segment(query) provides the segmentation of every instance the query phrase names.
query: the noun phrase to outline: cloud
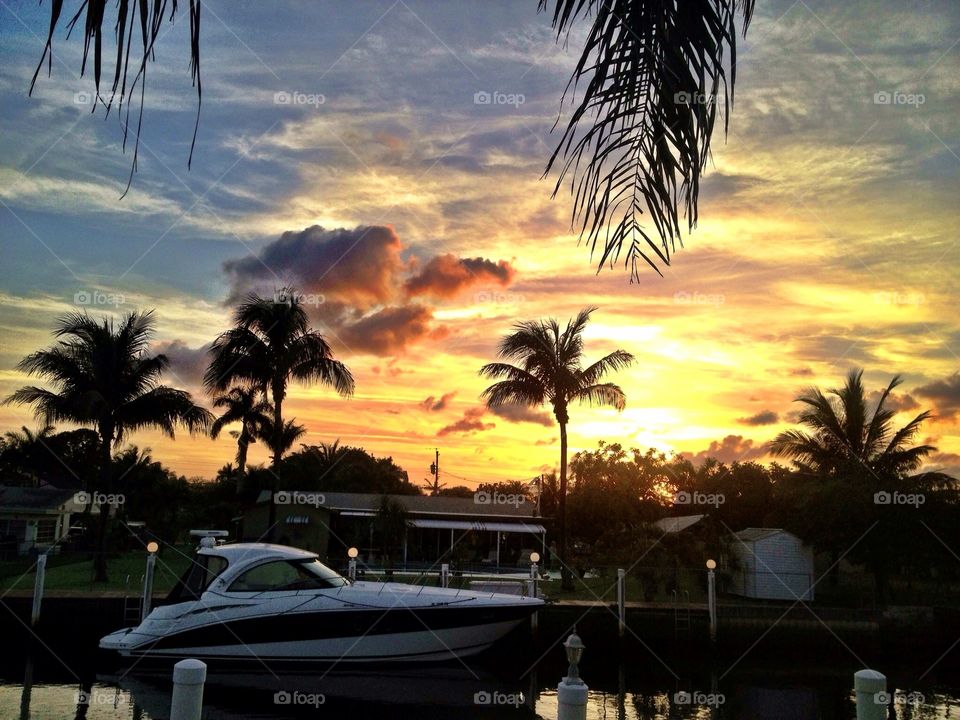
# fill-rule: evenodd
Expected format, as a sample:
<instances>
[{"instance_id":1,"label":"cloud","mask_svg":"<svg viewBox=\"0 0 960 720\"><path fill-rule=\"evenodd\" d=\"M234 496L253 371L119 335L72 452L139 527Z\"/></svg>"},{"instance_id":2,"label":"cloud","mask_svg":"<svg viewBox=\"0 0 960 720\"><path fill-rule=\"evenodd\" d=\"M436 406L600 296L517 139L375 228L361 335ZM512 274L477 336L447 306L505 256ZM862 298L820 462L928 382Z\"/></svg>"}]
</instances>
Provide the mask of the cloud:
<instances>
[{"instance_id":1,"label":"cloud","mask_svg":"<svg viewBox=\"0 0 960 720\"><path fill-rule=\"evenodd\" d=\"M885 408L898 412L905 412L911 410L918 409L920 404L912 395L908 394L900 395L892 392L887 398L884 404ZM876 407L882 394L881 390L874 390L867 395L867 406L872 409Z\"/></svg>"},{"instance_id":2,"label":"cloud","mask_svg":"<svg viewBox=\"0 0 960 720\"><path fill-rule=\"evenodd\" d=\"M771 410L765 410L751 416L738 418L737 422L747 425L754 426L770 425L776 423L779 419L779 414Z\"/></svg>"},{"instance_id":3,"label":"cloud","mask_svg":"<svg viewBox=\"0 0 960 720\"><path fill-rule=\"evenodd\" d=\"M789 370L788 374L791 376L802 377L808 377L813 376L814 372L810 367L802 367L798 368Z\"/></svg>"},{"instance_id":4,"label":"cloud","mask_svg":"<svg viewBox=\"0 0 960 720\"><path fill-rule=\"evenodd\" d=\"M539 424L548 427L553 427L553 418L548 412L539 410L523 405L508 404L489 408L490 412L495 415L511 422L530 422Z\"/></svg>"},{"instance_id":5,"label":"cloud","mask_svg":"<svg viewBox=\"0 0 960 720\"><path fill-rule=\"evenodd\" d=\"M407 293L412 296L431 294L437 297L448 298L473 285L484 283L494 283L504 286L508 285L516 273L507 261L501 260L497 262L480 257L468 258L459 258L452 254L434 256L416 275L406 281L405 286Z\"/></svg>"},{"instance_id":6,"label":"cloud","mask_svg":"<svg viewBox=\"0 0 960 720\"><path fill-rule=\"evenodd\" d=\"M707 449L696 453L681 452L680 455L696 462L704 461L709 458L713 458L723 463L728 464L756 459L764 455L766 451L761 447L757 447L752 439L745 438L741 435L730 434L724 437L722 441L712 441Z\"/></svg>"},{"instance_id":7,"label":"cloud","mask_svg":"<svg viewBox=\"0 0 960 720\"><path fill-rule=\"evenodd\" d=\"M432 394L418 404L427 411L436 412L445 409L450 401L457 395L456 391L445 393L438 399Z\"/></svg>"},{"instance_id":8,"label":"cloud","mask_svg":"<svg viewBox=\"0 0 960 720\"><path fill-rule=\"evenodd\" d=\"M932 382L915 389L915 393L933 402L936 407L939 418L943 419L954 418L960 413L960 371L945 379Z\"/></svg>"},{"instance_id":9,"label":"cloud","mask_svg":"<svg viewBox=\"0 0 960 720\"><path fill-rule=\"evenodd\" d=\"M257 255L226 261L222 266L232 282L228 303L234 302L251 289L269 292L288 284L296 285L300 291L323 295L326 301L349 304L363 310L390 302L395 296L398 277L407 267L401 257L402 243L391 226L359 226L352 229L339 228L331 230L315 225L302 230L285 232L276 240L266 245Z\"/></svg>"},{"instance_id":10,"label":"cloud","mask_svg":"<svg viewBox=\"0 0 960 720\"><path fill-rule=\"evenodd\" d=\"M442 328L432 328L431 323L433 314L431 309L418 304L385 307L355 321L342 317L330 317L327 322L335 327L334 334L351 352L365 352L377 355L392 355L400 352L408 345L429 337L438 338L443 337L447 332Z\"/></svg>"},{"instance_id":11,"label":"cloud","mask_svg":"<svg viewBox=\"0 0 960 720\"><path fill-rule=\"evenodd\" d=\"M482 420L486 410L483 406L468 409L460 420L445 426L437 432L437 436L441 437L453 434L470 434L491 429L495 427L495 423L487 423Z\"/></svg>"},{"instance_id":12,"label":"cloud","mask_svg":"<svg viewBox=\"0 0 960 720\"><path fill-rule=\"evenodd\" d=\"M159 342L152 347L153 352L166 355L170 362L168 370L170 377L169 384L180 385L197 388L202 385L202 380L210 359L209 355L210 343L197 348L191 348L183 340L175 339L171 341Z\"/></svg>"}]
</instances>

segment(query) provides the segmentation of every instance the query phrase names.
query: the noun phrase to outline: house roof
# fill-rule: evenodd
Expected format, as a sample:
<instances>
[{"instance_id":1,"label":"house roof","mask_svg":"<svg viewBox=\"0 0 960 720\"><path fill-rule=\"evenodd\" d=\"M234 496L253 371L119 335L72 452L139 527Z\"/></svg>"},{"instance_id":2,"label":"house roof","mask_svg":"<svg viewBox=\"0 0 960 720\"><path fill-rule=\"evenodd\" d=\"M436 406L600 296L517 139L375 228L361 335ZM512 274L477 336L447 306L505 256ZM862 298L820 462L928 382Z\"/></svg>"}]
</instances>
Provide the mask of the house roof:
<instances>
[{"instance_id":1,"label":"house roof","mask_svg":"<svg viewBox=\"0 0 960 720\"><path fill-rule=\"evenodd\" d=\"M408 514L421 517L452 516L516 519L522 519L536 517L536 503L528 500L521 504L491 503L477 502L474 497L468 498L438 496L389 494L385 497L404 505ZM323 501L319 506L342 513L374 514L378 511L384 495L373 493L342 493L334 492L304 491L304 494L323 495ZM258 497L257 504L265 503L270 501L270 491L264 489Z\"/></svg>"},{"instance_id":2,"label":"house roof","mask_svg":"<svg viewBox=\"0 0 960 720\"><path fill-rule=\"evenodd\" d=\"M788 532L779 528L747 528L734 534L739 539L743 541L755 541L776 535L782 533Z\"/></svg>"},{"instance_id":3,"label":"house roof","mask_svg":"<svg viewBox=\"0 0 960 720\"><path fill-rule=\"evenodd\" d=\"M75 494L75 490L55 488L51 486L33 487L0 486L0 512L30 512L41 513L55 511L65 504L73 500Z\"/></svg>"},{"instance_id":4,"label":"house roof","mask_svg":"<svg viewBox=\"0 0 960 720\"><path fill-rule=\"evenodd\" d=\"M662 518L652 524L665 533L678 533L683 531L696 524L706 516L703 513L696 515L692 515Z\"/></svg>"}]
</instances>

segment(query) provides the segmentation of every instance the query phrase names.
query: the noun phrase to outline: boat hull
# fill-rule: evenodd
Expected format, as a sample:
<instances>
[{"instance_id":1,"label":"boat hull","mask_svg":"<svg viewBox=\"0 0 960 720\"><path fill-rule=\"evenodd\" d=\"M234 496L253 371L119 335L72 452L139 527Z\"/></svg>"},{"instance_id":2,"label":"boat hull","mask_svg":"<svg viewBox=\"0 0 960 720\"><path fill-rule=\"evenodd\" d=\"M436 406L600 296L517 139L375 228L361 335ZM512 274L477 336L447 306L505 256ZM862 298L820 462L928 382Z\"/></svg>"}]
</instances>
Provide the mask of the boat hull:
<instances>
[{"instance_id":1,"label":"boat hull","mask_svg":"<svg viewBox=\"0 0 960 720\"><path fill-rule=\"evenodd\" d=\"M519 606L458 608L446 606L430 608L356 609L258 616L226 621L219 620L190 628L158 635L146 635L136 629L118 631L102 639L100 647L119 652L121 656L132 657L274 660L344 663L435 662L475 655L487 649L530 616L534 608Z\"/></svg>"}]
</instances>

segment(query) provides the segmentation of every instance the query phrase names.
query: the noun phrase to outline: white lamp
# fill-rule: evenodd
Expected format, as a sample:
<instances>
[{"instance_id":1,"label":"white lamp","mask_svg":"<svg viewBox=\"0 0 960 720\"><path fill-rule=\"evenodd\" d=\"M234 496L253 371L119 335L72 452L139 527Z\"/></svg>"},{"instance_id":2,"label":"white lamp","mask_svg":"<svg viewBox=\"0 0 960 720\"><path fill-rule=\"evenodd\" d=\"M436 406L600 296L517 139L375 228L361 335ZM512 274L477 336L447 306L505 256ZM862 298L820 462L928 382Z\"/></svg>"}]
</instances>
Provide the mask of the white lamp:
<instances>
[{"instance_id":1,"label":"white lamp","mask_svg":"<svg viewBox=\"0 0 960 720\"><path fill-rule=\"evenodd\" d=\"M156 541L152 541L147 544L146 548L149 553L153 554L157 553L159 549L159 545Z\"/></svg>"}]
</instances>

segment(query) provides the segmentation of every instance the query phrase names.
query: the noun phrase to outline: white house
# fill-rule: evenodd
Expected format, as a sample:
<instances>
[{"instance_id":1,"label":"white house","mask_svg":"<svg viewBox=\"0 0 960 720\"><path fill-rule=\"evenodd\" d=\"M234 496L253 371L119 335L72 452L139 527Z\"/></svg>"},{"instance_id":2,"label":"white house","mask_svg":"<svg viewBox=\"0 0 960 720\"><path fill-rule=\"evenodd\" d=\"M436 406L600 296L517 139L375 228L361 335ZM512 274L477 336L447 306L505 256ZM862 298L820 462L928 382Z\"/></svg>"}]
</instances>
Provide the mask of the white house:
<instances>
[{"instance_id":1,"label":"white house","mask_svg":"<svg viewBox=\"0 0 960 720\"><path fill-rule=\"evenodd\" d=\"M799 600L810 601L814 600L814 552L796 536L782 529L772 528L748 528L735 534L729 549L740 567L735 571L730 592L750 598L794 601Z\"/></svg>"},{"instance_id":2,"label":"white house","mask_svg":"<svg viewBox=\"0 0 960 720\"><path fill-rule=\"evenodd\" d=\"M16 487L0 486L0 546L3 552L14 554L26 554L34 550L43 552L57 545L69 531L71 513L83 511L83 506L77 499L77 491L50 487Z\"/></svg>"}]
</instances>

